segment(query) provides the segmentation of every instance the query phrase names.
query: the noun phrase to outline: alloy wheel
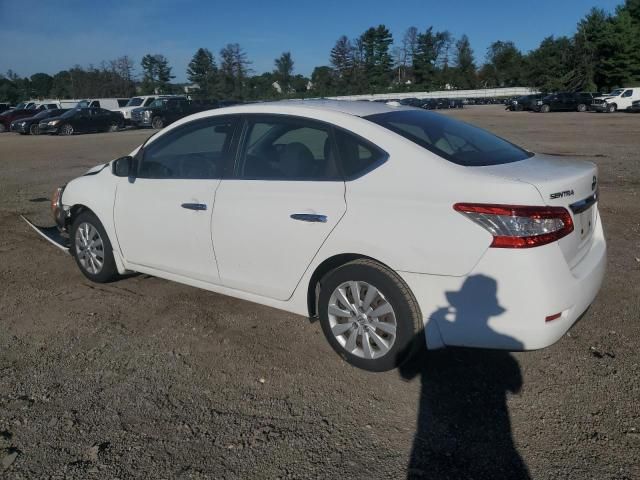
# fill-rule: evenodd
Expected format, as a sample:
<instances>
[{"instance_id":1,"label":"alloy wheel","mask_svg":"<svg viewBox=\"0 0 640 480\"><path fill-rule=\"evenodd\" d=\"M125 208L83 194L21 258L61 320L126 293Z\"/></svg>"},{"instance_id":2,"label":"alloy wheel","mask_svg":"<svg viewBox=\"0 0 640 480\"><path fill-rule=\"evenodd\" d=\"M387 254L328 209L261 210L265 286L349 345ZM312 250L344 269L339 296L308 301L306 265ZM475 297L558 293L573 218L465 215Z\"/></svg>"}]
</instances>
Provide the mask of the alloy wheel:
<instances>
[{"instance_id":1,"label":"alloy wheel","mask_svg":"<svg viewBox=\"0 0 640 480\"><path fill-rule=\"evenodd\" d=\"M341 284L333 292L329 299L328 314L329 323L332 333L338 342L347 352L364 359L374 359L382 357L388 353L395 343L397 326L397 321L393 307L385 297L375 286L363 281L349 281Z\"/></svg>"},{"instance_id":2,"label":"alloy wheel","mask_svg":"<svg viewBox=\"0 0 640 480\"><path fill-rule=\"evenodd\" d=\"M105 259L104 254L104 244L99 232L94 226L87 222L83 222L78 227L75 234L75 242L76 254L80 264L89 273L95 275L99 274L103 267Z\"/></svg>"}]
</instances>

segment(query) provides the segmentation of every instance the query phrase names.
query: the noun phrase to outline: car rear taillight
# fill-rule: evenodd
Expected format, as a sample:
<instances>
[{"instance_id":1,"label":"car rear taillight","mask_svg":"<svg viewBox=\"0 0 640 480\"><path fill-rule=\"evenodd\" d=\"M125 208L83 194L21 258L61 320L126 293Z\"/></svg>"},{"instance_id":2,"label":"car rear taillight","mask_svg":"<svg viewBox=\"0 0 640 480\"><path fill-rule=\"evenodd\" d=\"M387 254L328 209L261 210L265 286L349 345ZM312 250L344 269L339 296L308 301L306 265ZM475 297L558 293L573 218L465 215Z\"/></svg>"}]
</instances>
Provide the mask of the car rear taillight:
<instances>
[{"instance_id":1,"label":"car rear taillight","mask_svg":"<svg viewBox=\"0 0 640 480\"><path fill-rule=\"evenodd\" d=\"M564 207L546 207L482 204L458 203L454 205L454 209L484 228L493 235L493 241L490 247L497 248L528 248L540 246L556 241L572 232L574 227L570 213Z\"/></svg>"}]
</instances>

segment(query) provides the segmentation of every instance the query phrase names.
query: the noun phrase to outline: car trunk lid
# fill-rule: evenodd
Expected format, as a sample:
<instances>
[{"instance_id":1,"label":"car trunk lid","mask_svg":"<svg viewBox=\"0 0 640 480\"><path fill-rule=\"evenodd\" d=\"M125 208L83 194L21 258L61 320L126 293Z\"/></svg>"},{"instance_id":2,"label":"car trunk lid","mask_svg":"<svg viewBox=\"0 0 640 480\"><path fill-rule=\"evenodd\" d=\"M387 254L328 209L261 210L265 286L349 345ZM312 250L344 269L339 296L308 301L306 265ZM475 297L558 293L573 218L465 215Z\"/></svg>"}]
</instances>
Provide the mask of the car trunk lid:
<instances>
[{"instance_id":1,"label":"car trunk lid","mask_svg":"<svg viewBox=\"0 0 640 480\"><path fill-rule=\"evenodd\" d=\"M485 167L479 167L486 173L504 178L521 181L533 185L539 192L545 205L565 207L571 213L574 224L574 232L560 239L558 243L570 267L576 266L588 251L591 244L594 229L597 218L597 203L598 174L597 167L594 163L568 158L540 154L521 161Z\"/></svg>"}]
</instances>

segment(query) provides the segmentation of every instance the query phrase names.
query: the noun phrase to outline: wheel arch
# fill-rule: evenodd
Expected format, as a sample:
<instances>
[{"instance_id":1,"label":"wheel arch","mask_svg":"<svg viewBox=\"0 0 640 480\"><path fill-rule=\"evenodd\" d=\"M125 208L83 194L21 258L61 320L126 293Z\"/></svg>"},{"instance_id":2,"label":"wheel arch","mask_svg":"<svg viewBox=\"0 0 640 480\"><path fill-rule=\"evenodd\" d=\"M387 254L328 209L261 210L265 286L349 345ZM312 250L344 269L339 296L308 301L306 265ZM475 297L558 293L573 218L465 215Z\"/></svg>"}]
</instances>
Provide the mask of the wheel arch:
<instances>
[{"instance_id":1,"label":"wheel arch","mask_svg":"<svg viewBox=\"0 0 640 480\"><path fill-rule=\"evenodd\" d=\"M318 314L317 303L319 292L318 288L322 280L327 274L345 264L360 259L368 259L376 262L390 269L392 268L375 258L363 254L355 253L343 253L331 256L322 261L315 269L310 278L307 288L307 306L309 318L317 317Z\"/></svg>"},{"instance_id":2,"label":"wheel arch","mask_svg":"<svg viewBox=\"0 0 640 480\"><path fill-rule=\"evenodd\" d=\"M75 204L69 208L69 214L65 220L65 227L68 229L73 223L76 217L82 213L87 211L99 218L97 214L93 210L87 206L83 204Z\"/></svg>"}]
</instances>

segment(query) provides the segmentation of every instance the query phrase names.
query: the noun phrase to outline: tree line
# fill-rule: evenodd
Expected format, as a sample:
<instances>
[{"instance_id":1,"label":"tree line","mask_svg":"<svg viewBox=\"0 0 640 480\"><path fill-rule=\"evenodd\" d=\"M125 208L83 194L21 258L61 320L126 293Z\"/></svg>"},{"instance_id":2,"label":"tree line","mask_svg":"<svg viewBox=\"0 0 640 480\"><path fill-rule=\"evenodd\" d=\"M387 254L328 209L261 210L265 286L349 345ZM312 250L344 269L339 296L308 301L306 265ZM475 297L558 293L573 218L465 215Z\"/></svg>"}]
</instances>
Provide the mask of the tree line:
<instances>
[{"instance_id":1,"label":"tree line","mask_svg":"<svg viewBox=\"0 0 640 480\"><path fill-rule=\"evenodd\" d=\"M219 50L217 57L208 48L198 48L186 70L188 81L199 86L192 94L203 98L251 100L306 96L319 96L524 86L529 86L545 91L605 91L614 87L640 84L640 0L626 0L611 14L594 7L577 25L573 36L547 37L532 51L524 54L512 41L498 40L489 45L482 64L478 63L468 37L464 35L456 39L450 32L410 26L397 42L385 24L371 27L355 38L341 36L329 53L329 64L315 67L310 78L295 73L291 52L284 52L274 60L273 71L255 75L245 50L237 43L228 44ZM23 78L11 71L0 77L0 101L16 102L23 99L36 97L73 98L128 97L136 94L183 93L183 86L172 83L175 76L167 58L160 54L146 54L140 62L141 75L135 76L135 62L127 56L85 68L78 65L51 75L39 73Z\"/></svg>"}]
</instances>

